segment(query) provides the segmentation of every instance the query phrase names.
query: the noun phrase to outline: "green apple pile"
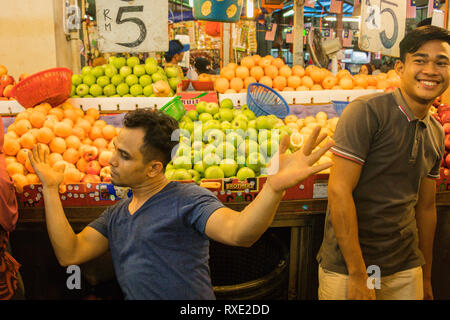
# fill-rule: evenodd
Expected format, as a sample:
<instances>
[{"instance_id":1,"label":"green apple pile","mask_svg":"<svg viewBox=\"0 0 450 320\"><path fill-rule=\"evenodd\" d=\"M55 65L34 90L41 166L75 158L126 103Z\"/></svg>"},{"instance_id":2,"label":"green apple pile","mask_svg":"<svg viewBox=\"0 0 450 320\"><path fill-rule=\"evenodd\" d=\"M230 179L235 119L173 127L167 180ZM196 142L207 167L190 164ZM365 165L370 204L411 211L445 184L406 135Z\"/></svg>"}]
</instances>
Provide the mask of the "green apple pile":
<instances>
[{"instance_id":1,"label":"green apple pile","mask_svg":"<svg viewBox=\"0 0 450 320\"><path fill-rule=\"evenodd\" d=\"M196 105L196 109L188 111L179 123L179 146L173 154L172 161L167 165L165 173L168 180L193 180L198 183L203 179L237 178L242 181L251 177L262 176L266 174L268 164L273 155L277 152L281 140L284 135L291 135L293 130L280 119L273 115L256 117L246 104L241 108L235 108L231 99L225 99L220 104L201 101ZM295 151L297 146L293 145L288 148L288 153Z\"/></svg>"},{"instance_id":2,"label":"green apple pile","mask_svg":"<svg viewBox=\"0 0 450 320\"><path fill-rule=\"evenodd\" d=\"M168 97L173 96L176 91L177 86L181 81L177 68L171 67L164 69L158 66L156 59L150 57L146 59L145 64L140 64L139 58L135 57L126 58L113 56L109 58L108 64L95 67L87 66L83 67L80 74L74 74L72 77L72 84L71 97L74 98L86 97L84 98L101 97L152 97L161 96ZM167 89L162 92L155 89L155 85Z\"/></svg>"}]
</instances>

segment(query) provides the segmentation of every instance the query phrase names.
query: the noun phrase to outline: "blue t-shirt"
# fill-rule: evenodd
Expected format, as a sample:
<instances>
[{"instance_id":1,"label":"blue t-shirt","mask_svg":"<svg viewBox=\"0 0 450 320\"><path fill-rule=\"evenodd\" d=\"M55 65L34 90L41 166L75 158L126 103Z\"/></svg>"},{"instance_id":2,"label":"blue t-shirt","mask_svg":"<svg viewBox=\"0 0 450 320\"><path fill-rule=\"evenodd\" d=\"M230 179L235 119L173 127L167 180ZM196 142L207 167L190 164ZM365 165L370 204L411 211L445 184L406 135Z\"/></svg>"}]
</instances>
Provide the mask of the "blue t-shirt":
<instances>
[{"instance_id":1,"label":"blue t-shirt","mask_svg":"<svg viewBox=\"0 0 450 320\"><path fill-rule=\"evenodd\" d=\"M204 232L207 220L213 212L224 206L210 191L195 184L184 184L177 182L170 182L162 190L152 197L131 216L128 209L131 198L124 199L109 208L96 220L88 225L108 238L112 258L117 279L126 299L157 299L172 300L215 299L211 282L209 266L209 241Z\"/></svg>"}]
</instances>

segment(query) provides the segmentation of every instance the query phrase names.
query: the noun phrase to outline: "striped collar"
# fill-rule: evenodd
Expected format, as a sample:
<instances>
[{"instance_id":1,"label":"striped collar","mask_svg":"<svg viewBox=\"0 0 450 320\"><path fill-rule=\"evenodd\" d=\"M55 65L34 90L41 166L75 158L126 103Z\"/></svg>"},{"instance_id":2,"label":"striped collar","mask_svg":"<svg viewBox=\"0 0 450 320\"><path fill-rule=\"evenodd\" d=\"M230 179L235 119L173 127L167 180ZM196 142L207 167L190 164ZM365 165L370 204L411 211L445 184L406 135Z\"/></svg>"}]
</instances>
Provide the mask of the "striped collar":
<instances>
[{"instance_id":1,"label":"striped collar","mask_svg":"<svg viewBox=\"0 0 450 320\"><path fill-rule=\"evenodd\" d=\"M418 119L411 110L408 106L406 102L403 97L399 88L397 88L393 93L394 98L397 104L399 109L405 116L409 122Z\"/></svg>"}]
</instances>

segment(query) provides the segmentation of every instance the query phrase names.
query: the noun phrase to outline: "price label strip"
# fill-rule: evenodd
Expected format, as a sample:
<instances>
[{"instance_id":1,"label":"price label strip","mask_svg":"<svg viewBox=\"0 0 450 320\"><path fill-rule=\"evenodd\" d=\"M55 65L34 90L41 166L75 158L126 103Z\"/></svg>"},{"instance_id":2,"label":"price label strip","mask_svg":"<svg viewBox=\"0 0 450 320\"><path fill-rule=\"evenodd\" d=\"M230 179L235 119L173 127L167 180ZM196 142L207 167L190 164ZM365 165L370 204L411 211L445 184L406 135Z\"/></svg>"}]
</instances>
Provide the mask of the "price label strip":
<instances>
[{"instance_id":1,"label":"price label strip","mask_svg":"<svg viewBox=\"0 0 450 320\"><path fill-rule=\"evenodd\" d=\"M106 52L110 53L117 52L125 52L134 53L143 52L168 51L168 1L164 0L154 0L150 1L140 0L128 1L130 0L97 0L96 3L97 24L99 36L98 42L100 52Z\"/></svg>"}]
</instances>

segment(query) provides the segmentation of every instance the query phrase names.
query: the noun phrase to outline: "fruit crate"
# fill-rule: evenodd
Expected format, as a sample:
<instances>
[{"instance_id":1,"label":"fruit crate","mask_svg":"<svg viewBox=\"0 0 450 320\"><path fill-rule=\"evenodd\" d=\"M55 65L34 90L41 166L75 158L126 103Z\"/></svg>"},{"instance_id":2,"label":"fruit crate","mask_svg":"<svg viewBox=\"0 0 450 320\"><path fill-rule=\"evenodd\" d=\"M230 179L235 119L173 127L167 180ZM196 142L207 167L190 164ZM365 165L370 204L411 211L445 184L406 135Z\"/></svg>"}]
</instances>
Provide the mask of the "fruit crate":
<instances>
[{"instance_id":1,"label":"fruit crate","mask_svg":"<svg viewBox=\"0 0 450 320\"><path fill-rule=\"evenodd\" d=\"M379 92L385 92L382 90L363 89L365 90L331 90L309 91L296 91L278 92L286 101L289 105L302 104L317 104L332 103L333 100L344 101L350 102L361 96ZM227 98L232 100L235 105L241 105L247 104L247 93L232 93L230 94L219 94L219 102Z\"/></svg>"}]
</instances>

